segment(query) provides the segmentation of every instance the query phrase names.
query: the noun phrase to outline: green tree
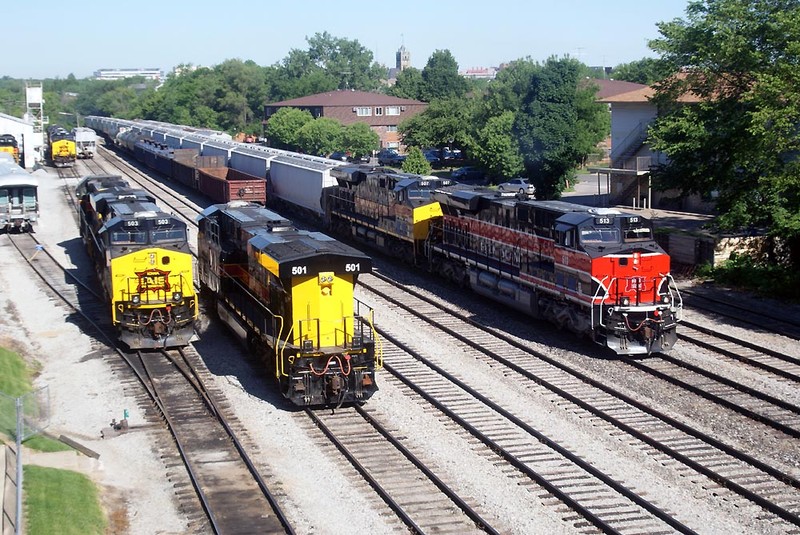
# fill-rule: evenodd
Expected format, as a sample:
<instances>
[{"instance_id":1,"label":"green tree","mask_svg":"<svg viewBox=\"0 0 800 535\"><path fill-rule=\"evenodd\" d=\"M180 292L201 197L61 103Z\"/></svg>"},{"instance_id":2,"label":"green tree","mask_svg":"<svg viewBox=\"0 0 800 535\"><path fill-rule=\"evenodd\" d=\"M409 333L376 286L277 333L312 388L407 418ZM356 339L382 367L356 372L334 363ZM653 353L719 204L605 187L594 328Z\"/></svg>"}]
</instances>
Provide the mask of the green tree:
<instances>
[{"instance_id":1,"label":"green tree","mask_svg":"<svg viewBox=\"0 0 800 535\"><path fill-rule=\"evenodd\" d=\"M650 146L668 156L668 162L656 170L655 179L662 188L677 188L686 193L717 194L718 222L724 228L760 227L767 229L769 237L786 240L791 265L800 267L800 139L797 134L800 123L800 78L797 67L800 60L800 3L794 0L707 0L691 2L686 10L687 18L658 24L661 37L650 43L670 71L682 73L658 83L655 100L660 114L649 130Z\"/></svg>"},{"instance_id":2,"label":"green tree","mask_svg":"<svg viewBox=\"0 0 800 535\"><path fill-rule=\"evenodd\" d=\"M473 159L480 163L487 172L489 176L495 179L512 177L521 175L524 171L523 158L519 151L519 146L513 135L513 125L516 115L510 111L505 111L498 116L492 117L478 129L474 139L469 142L469 151Z\"/></svg>"},{"instance_id":3,"label":"green tree","mask_svg":"<svg viewBox=\"0 0 800 535\"><path fill-rule=\"evenodd\" d=\"M341 148L342 142L342 133L343 129L341 123L331 118L322 117L308 122L297 132L297 143L301 151L313 155L326 155Z\"/></svg>"},{"instance_id":4,"label":"green tree","mask_svg":"<svg viewBox=\"0 0 800 535\"><path fill-rule=\"evenodd\" d=\"M605 135L604 126L608 124L608 112L605 106L594 101L596 87L584 83L586 67L573 58L549 58L544 64L535 70L521 101L521 109L516 114L513 131L519 142L527 177L536 187L537 198L558 198L576 169Z\"/></svg>"},{"instance_id":5,"label":"green tree","mask_svg":"<svg viewBox=\"0 0 800 535\"><path fill-rule=\"evenodd\" d=\"M471 114L471 105L470 100L462 97L451 97L433 101L423 112L403 121L398 127L406 145L414 145L422 147L464 146L469 137Z\"/></svg>"},{"instance_id":6,"label":"green tree","mask_svg":"<svg viewBox=\"0 0 800 535\"><path fill-rule=\"evenodd\" d=\"M296 49L292 49L286 57L280 63L269 68L266 73L267 92L270 97L269 101L276 102L322 92L331 91L337 89L338 83L337 79L329 74L311 59L308 52Z\"/></svg>"},{"instance_id":7,"label":"green tree","mask_svg":"<svg viewBox=\"0 0 800 535\"><path fill-rule=\"evenodd\" d=\"M227 60L214 69L215 78L217 78L214 110L218 113L220 125L224 130L250 133L250 134L262 132L261 121L263 110L263 104L266 98L264 69L260 67L252 61Z\"/></svg>"},{"instance_id":8,"label":"green tree","mask_svg":"<svg viewBox=\"0 0 800 535\"><path fill-rule=\"evenodd\" d=\"M430 102L436 99L452 97L462 97L467 93L468 83L458 72L458 65L449 50L437 50L432 54L422 72L422 77L424 82L423 101Z\"/></svg>"},{"instance_id":9,"label":"green tree","mask_svg":"<svg viewBox=\"0 0 800 535\"><path fill-rule=\"evenodd\" d=\"M425 96L425 82L422 76L422 71L412 67L408 67L400 72L397 76L395 84L388 89L388 94L400 98L404 98L416 100L422 100Z\"/></svg>"},{"instance_id":10,"label":"green tree","mask_svg":"<svg viewBox=\"0 0 800 535\"><path fill-rule=\"evenodd\" d=\"M295 108L287 107L280 109L269 118L265 128L265 134L271 146L289 150L294 150L300 146L299 133L304 126L314 120L310 112Z\"/></svg>"},{"instance_id":11,"label":"green tree","mask_svg":"<svg viewBox=\"0 0 800 535\"><path fill-rule=\"evenodd\" d=\"M667 66L658 59L645 57L639 60L618 65L613 68L611 75L612 79L632 82L647 85L651 85L667 77L670 73Z\"/></svg>"},{"instance_id":12,"label":"green tree","mask_svg":"<svg viewBox=\"0 0 800 535\"><path fill-rule=\"evenodd\" d=\"M432 170L430 164L427 160L419 147L411 147L408 152L407 156L402 165L402 172L411 173L422 175L429 175Z\"/></svg>"},{"instance_id":13,"label":"green tree","mask_svg":"<svg viewBox=\"0 0 800 535\"><path fill-rule=\"evenodd\" d=\"M363 46L356 40L350 40L334 37L327 32L317 33L312 37L307 39L309 47L308 54L310 59L323 69L330 76L337 79L337 89L354 89L368 91L374 90L378 87L386 69L373 61L373 55L371 51Z\"/></svg>"},{"instance_id":14,"label":"green tree","mask_svg":"<svg viewBox=\"0 0 800 535\"><path fill-rule=\"evenodd\" d=\"M343 127L342 134L342 148L356 157L365 156L369 156L380 147L380 138L378 134L369 127L366 123L356 122Z\"/></svg>"},{"instance_id":15,"label":"green tree","mask_svg":"<svg viewBox=\"0 0 800 535\"><path fill-rule=\"evenodd\" d=\"M4 76L0 80L0 112L17 117L22 117L26 107L25 94L25 85L23 81Z\"/></svg>"}]
</instances>

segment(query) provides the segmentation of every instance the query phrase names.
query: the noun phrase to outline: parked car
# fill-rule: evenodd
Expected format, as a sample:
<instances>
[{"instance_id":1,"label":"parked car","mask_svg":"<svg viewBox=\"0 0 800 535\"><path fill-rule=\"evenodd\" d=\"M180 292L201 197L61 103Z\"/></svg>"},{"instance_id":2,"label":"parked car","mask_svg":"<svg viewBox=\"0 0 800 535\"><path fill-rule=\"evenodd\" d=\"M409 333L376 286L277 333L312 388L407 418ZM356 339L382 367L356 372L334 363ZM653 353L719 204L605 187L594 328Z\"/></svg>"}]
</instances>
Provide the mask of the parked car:
<instances>
[{"instance_id":1,"label":"parked car","mask_svg":"<svg viewBox=\"0 0 800 535\"><path fill-rule=\"evenodd\" d=\"M483 182L486 178L486 173L480 168L473 166L464 166L454 170L451 174L451 178L460 182Z\"/></svg>"},{"instance_id":2,"label":"parked car","mask_svg":"<svg viewBox=\"0 0 800 535\"><path fill-rule=\"evenodd\" d=\"M348 159L348 155L346 152L342 151L337 151L332 153L327 157L330 159L343 161L347 161Z\"/></svg>"},{"instance_id":3,"label":"parked car","mask_svg":"<svg viewBox=\"0 0 800 535\"><path fill-rule=\"evenodd\" d=\"M522 178L514 178L498 185L498 191L506 193L518 193L522 194L533 195L535 190L533 185L526 179Z\"/></svg>"},{"instance_id":4,"label":"parked car","mask_svg":"<svg viewBox=\"0 0 800 535\"><path fill-rule=\"evenodd\" d=\"M400 166L405 160L407 156L399 154L396 150L392 149L382 149L378 154L377 158L379 165L396 166Z\"/></svg>"},{"instance_id":5,"label":"parked car","mask_svg":"<svg viewBox=\"0 0 800 535\"><path fill-rule=\"evenodd\" d=\"M423 149L423 154L431 166L431 167L435 168L441 165L442 161L440 155L440 151L436 149Z\"/></svg>"},{"instance_id":6,"label":"parked car","mask_svg":"<svg viewBox=\"0 0 800 535\"><path fill-rule=\"evenodd\" d=\"M368 155L362 155L358 156L352 155L348 157L348 161L354 163L365 164L369 164L371 159L372 158Z\"/></svg>"}]
</instances>

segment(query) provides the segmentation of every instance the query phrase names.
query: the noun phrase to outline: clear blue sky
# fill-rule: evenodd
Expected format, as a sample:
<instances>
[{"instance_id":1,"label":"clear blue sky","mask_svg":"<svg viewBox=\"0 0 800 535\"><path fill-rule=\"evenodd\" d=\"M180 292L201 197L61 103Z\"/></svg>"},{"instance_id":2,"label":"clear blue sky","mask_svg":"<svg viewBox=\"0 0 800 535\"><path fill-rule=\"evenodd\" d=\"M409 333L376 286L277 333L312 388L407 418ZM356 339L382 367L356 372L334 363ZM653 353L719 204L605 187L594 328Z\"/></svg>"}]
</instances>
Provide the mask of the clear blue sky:
<instances>
[{"instance_id":1,"label":"clear blue sky","mask_svg":"<svg viewBox=\"0 0 800 535\"><path fill-rule=\"evenodd\" d=\"M433 51L449 49L461 68L487 67L527 56L539 62L552 55L570 55L587 64L611 66L655 55L647 46L647 41L659 36L655 23L684 17L688 0L518 0L435 0L427 1L285 0L281 1L201 0L127 1L123 2L87 0L56 2L49 0L30 2L15 1L3 2L2 40L6 52L0 64L0 75L26 79L88 77L99 68L158 68L167 72L180 63L210 66L235 58L254 61L260 65L271 65L284 59L292 49L307 50L306 38L325 31L338 38L354 40L373 52L375 60L389 67L395 66L395 53L402 43L410 51L412 67L423 68Z\"/></svg>"}]
</instances>

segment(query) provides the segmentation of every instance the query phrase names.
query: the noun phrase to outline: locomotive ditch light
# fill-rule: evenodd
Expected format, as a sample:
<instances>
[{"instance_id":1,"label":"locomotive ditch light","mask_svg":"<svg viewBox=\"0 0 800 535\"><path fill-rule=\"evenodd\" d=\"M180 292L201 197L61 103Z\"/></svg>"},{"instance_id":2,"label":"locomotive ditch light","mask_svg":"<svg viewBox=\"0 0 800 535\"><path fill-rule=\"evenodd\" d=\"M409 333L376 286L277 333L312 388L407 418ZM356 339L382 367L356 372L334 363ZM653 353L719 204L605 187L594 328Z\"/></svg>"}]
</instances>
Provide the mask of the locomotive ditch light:
<instances>
[{"instance_id":1,"label":"locomotive ditch light","mask_svg":"<svg viewBox=\"0 0 800 535\"><path fill-rule=\"evenodd\" d=\"M180 292L174 292L172 296L172 300L175 302L179 302L182 298L182 293Z\"/></svg>"},{"instance_id":2,"label":"locomotive ditch light","mask_svg":"<svg viewBox=\"0 0 800 535\"><path fill-rule=\"evenodd\" d=\"M133 295L131 298L131 300L132 304L136 305L140 304L141 300L140 296L138 295Z\"/></svg>"},{"instance_id":3,"label":"locomotive ditch light","mask_svg":"<svg viewBox=\"0 0 800 535\"><path fill-rule=\"evenodd\" d=\"M313 340L304 340L302 345L303 349L304 352L308 352L313 351L314 347L314 343Z\"/></svg>"},{"instance_id":4,"label":"locomotive ditch light","mask_svg":"<svg viewBox=\"0 0 800 535\"><path fill-rule=\"evenodd\" d=\"M670 296L668 295L663 295L661 298L661 302L664 304L669 304L670 302Z\"/></svg>"},{"instance_id":5,"label":"locomotive ditch light","mask_svg":"<svg viewBox=\"0 0 800 535\"><path fill-rule=\"evenodd\" d=\"M625 306L626 307L630 305L630 301L629 297L622 297L620 301L621 306Z\"/></svg>"}]
</instances>

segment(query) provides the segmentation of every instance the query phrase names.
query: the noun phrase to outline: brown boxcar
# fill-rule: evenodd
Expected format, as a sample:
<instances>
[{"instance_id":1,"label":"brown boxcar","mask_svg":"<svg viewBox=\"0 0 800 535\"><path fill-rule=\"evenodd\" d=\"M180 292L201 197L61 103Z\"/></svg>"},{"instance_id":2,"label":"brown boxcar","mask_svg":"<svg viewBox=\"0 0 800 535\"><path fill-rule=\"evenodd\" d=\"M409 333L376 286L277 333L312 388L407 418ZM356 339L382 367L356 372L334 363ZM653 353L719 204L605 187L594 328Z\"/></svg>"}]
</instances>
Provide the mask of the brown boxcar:
<instances>
[{"instance_id":1,"label":"brown boxcar","mask_svg":"<svg viewBox=\"0 0 800 535\"><path fill-rule=\"evenodd\" d=\"M225 167L225 157L221 156L198 156L198 149L173 149L172 170L171 178L195 190L199 190L199 174L197 168L206 168Z\"/></svg>"},{"instance_id":2,"label":"brown boxcar","mask_svg":"<svg viewBox=\"0 0 800 535\"><path fill-rule=\"evenodd\" d=\"M206 195L216 203L225 203L237 200L249 201L262 204L266 204L266 180L228 167L220 167L218 168L197 168L198 182L198 190Z\"/></svg>"}]
</instances>

